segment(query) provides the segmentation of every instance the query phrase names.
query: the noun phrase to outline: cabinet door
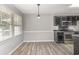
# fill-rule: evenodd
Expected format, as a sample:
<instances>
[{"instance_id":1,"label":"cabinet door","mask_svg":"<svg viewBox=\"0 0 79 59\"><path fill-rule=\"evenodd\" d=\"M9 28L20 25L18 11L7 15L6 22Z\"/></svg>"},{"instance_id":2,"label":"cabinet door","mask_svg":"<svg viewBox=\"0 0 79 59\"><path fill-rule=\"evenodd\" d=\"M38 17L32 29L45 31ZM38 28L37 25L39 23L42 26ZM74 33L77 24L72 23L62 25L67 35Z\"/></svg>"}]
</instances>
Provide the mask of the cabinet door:
<instances>
[{"instance_id":1,"label":"cabinet door","mask_svg":"<svg viewBox=\"0 0 79 59\"><path fill-rule=\"evenodd\" d=\"M54 19L54 26L60 25L61 23L61 17L57 16L55 16Z\"/></svg>"},{"instance_id":2,"label":"cabinet door","mask_svg":"<svg viewBox=\"0 0 79 59\"><path fill-rule=\"evenodd\" d=\"M72 16L72 25L77 25L77 17L76 16Z\"/></svg>"},{"instance_id":3,"label":"cabinet door","mask_svg":"<svg viewBox=\"0 0 79 59\"><path fill-rule=\"evenodd\" d=\"M77 20L79 21L79 16L77 16Z\"/></svg>"},{"instance_id":4,"label":"cabinet door","mask_svg":"<svg viewBox=\"0 0 79 59\"><path fill-rule=\"evenodd\" d=\"M62 16L62 21L67 21L67 17L66 16Z\"/></svg>"},{"instance_id":5,"label":"cabinet door","mask_svg":"<svg viewBox=\"0 0 79 59\"><path fill-rule=\"evenodd\" d=\"M67 21L72 21L72 16L67 16Z\"/></svg>"},{"instance_id":6,"label":"cabinet door","mask_svg":"<svg viewBox=\"0 0 79 59\"><path fill-rule=\"evenodd\" d=\"M79 37L73 37L74 41L74 53L75 55L79 55Z\"/></svg>"}]
</instances>

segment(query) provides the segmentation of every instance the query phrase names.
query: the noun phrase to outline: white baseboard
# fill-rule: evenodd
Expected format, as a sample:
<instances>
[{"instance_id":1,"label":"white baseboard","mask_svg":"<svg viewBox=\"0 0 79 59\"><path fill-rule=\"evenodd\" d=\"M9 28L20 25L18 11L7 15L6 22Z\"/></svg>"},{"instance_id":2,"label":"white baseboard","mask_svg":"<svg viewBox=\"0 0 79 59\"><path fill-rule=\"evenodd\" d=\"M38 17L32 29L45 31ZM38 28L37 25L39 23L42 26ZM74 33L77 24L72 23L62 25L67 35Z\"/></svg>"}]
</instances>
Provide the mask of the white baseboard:
<instances>
[{"instance_id":1,"label":"white baseboard","mask_svg":"<svg viewBox=\"0 0 79 59\"><path fill-rule=\"evenodd\" d=\"M52 40L24 40L26 41L22 41L25 42L55 42Z\"/></svg>"},{"instance_id":2,"label":"white baseboard","mask_svg":"<svg viewBox=\"0 0 79 59\"><path fill-rule=\"evenodd\" d=\"M21 44L22 46L23 41L19 44L19 45L12 50L8 55L11 55Z\"/></svg>"},{"instance_id":3,"label":"white baseboard","mask_svg":"<svg viewBox=\"0 0 79 59\"><path fill-rule=\"evenodd\" d=\"M24 31L24 33L38 33L43 32L41 33L50 32L54 32L52 31Z\"/></svg>"}]
</instances>

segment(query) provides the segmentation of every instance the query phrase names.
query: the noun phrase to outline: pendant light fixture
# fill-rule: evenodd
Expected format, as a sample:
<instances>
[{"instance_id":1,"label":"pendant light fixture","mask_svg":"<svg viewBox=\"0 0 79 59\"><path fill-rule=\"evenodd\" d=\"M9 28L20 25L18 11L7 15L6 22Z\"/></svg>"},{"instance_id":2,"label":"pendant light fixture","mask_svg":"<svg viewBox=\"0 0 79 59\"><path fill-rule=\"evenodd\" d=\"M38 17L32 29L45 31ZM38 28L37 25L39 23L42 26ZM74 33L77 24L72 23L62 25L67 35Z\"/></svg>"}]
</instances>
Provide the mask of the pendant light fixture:
<instances>
[{"instance_id":1,"label":"pendant light fixture","mask_svg":"<svg viewBox=\"0 0 79 59\"><path fill-rule=\"evenodd\" d=\"M37 4L38 9L38 13L37 18L40 19L39 8L40 4Z\"/></svg>"}]
</instances>

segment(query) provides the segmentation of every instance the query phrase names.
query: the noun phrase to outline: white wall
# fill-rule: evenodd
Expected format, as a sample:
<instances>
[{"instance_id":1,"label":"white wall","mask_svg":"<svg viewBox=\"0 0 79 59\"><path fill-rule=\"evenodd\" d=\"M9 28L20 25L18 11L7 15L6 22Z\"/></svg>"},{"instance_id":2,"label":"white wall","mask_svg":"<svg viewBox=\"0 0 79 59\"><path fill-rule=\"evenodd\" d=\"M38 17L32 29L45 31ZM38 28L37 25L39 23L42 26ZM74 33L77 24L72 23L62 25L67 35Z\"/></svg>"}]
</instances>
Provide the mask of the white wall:
<instances>
[{"instance_id":1,"label":"white wall","mask_svg":"<svg viewBox=\"0 0 79 59\"><path fill-rule=\"evenodd\" d=\"M38 15L27 15L25 14L23 18L24 18L23 25L24 30L23 28L24 32L24 41L26 42L30 42L28 41L33 42L35 41L36 42L42 41L40 42L47 41L54 41L54 35L53 30L56 28L52 25L54 25L53 22L53 15L45 15L47 14L41 15L41 18L39 19L38 20L36 16Z\"/></svg>"},{"instance_id":2,"label":"white wall","mask_svg":"<svg viewBox=\"0 0 79 59\"><path fill-rule=\"evenodd\" d=\"M19 35L15 37L13 37L9 39L5 40L1 42L0 43L0 55L3 55L8 54L20 44L23 40L23 34ZM16 13L20 15L22 15L22 13L13 6L11 5L6 5L6 7L10 8L12 10Z\"/></svg>"}]
</instances>

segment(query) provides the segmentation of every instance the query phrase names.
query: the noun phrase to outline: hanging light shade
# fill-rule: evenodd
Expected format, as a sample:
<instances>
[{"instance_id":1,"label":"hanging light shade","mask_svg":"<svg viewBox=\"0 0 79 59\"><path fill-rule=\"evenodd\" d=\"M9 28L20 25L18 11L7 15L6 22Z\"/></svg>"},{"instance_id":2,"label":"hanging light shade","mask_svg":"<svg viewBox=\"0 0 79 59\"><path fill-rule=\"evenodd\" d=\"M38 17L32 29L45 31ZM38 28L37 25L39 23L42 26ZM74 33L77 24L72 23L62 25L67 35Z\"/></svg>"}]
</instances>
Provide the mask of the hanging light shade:
<instances>
[{"instance_id":1,"label":"hanging light shade","mask_svg":"<svg viewBox=\"0 0 79 59\"><path fill-rule=\"evenodd\" d=\"M39 8L40 4L37 4L38 9L38 13L37 18L40 19Z\"/></svg>"},{"instance_id":2,"label":"hanging light shade","mask_svg":"<svg viewBox=\"0 0 79 59\"><path fill-rule=\"evenodd\" d=\"M40 19L40 15L37 15L37 18Z\"/></svg>"}]
</instances>

